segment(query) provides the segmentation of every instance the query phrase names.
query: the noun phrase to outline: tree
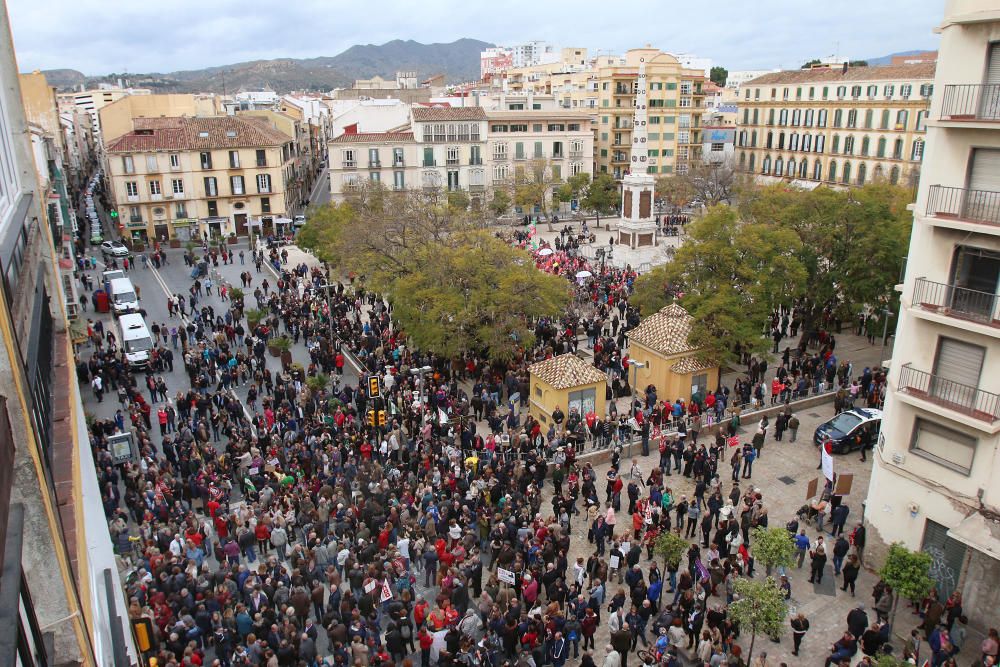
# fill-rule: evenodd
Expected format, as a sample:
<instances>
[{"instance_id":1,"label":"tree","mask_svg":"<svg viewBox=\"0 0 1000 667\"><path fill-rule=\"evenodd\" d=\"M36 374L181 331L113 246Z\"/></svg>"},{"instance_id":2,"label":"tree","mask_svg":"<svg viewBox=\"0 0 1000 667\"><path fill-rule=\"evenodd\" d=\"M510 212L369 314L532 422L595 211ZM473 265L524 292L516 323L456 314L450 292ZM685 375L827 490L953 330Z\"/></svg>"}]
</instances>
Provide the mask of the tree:
<instances>
[{"instance_id":1,"label":"tree","mask_svg":"<svg viewBox=\"0 0 1000 667\"><path fill-rule=\"evenodd\" d=\"M492 191L492 197L489 201L488 208L493 213L495 218L502 216L507 213L512 205L512 199L507 189L502 187L494 187Z\"/></svg>"},{"instance_id":2,"label":"tree","mask_svg":"<svg viewBox=\"0 0 1000 667\"><path fill-rule=\"evenodd\" d=\"M677 205L681 206L693 200L700 200L708 207L722 202L730 203L741 187L746 187L748 181L752 181L752 177L737 170L732 160L728 159L721 162L699 162L691 165L686 173L663 177L657 180L657 193Z\"/></svg>"},{"instance_id":3,"label":"tree","mask_svg":"<svg viewBox=\"0 0 1000 667\"><path fill-rule=\"evenodd\" d=\"M702 350L701 355L707 360L719 362L721 371L727 363L738 361L737 349L759 352L767 350L767 341L761 335L766 319L777 304L790 302L804 287L806 272L798 258L801 243L795 233L772 224L740 222L734 209L720 205L712 208L703 216L688 226L689 241L679 247L672 262L657 267L637 278L632 301L644 315L652 314L667 304L678 301L694 319L689 342Z\"/></svg>"},{"instance_id":4,"label":"tree","mask_svg":"<svg viewBox=\"0 0 1000 667\"><path fill-rule=\"evenodd\" d=\"M664 558L665 570L669 570L676 569L689 546L688 542L677 534L671 531L665 531L658 536L654 545L654 552ZM662 598L663 587L661 585L660 594Z\"/></svg>"},{"instance_id":5,"label":"tree","mask_svg":"<svg viewBox=\"0 0 1000 667\"><path fill-rule=\"evenodd\" d=\"M403 258L408 269L405 273L376 273L372 281L373 288L387 296L393 305L393 315L415 347L452 358L471 350L483 353L493 360L510 360L534 343L533 325L536 318L560 315L569 301L569 286L564 278L538 271L528 254L484 232L462 232L450 236L440 243L409 249Z\"/></svg>"},{"instance_id":6,"label":"tree","mask_svg":"<svg viewBox=\"0 0 1000 667\"><path fill-rule=\"evenodd\" d=\"M769 528L757 527L751 533L754 559L765 566L767 575L770 576L773 568L790 568L794 562L796 548L790 533L782 527L773 527Z\"/></svg>"},{"instance_id":7,"label":"tree","mask_svg":"<svg viewBox=\"0 0 1000 667\"><path fill-rule=\"evenodd\" d=\"M620 192L617 184L611 176L603 172L596 175L585 191L581 204L584 208L595 211L597 218L597 225L599 226L601 213L609 213L617 209L620 202Z\"/></svg>"},{"instance_id":8,"label":"tree","mask_svg":"<svg viewBox=\"0 0 1000 667\"><path fill-rule=\"evenodd\" d=\"M809 69L814 65L818 65L822 62L818 59L812 59L808 61L800 68L803 69Z\"/></svg>"},{"instance_id":9,"label":"tree","mask_svg":"<svg viewBox=\"0 0 1000 667\"><path fill-rule=\"evenodd\" d=\"M549 194L554 184L559 182L554 175L554 165L543 159L537 159L532 161L529 168L516 167L514 183L514 203L530 213L536 209L547 216L549 204ZM551 232L551 221L548 226Z\"/></svg>"},{"instance_id":10,"label":"tree","mask_svg":"<svg viewBox=\"0 0 1000 667\"><path fill-rule=\"evenodd\" d=\"M567 203L574 199L578 199L588 186L590 182L590 175L586 172L581 172L573 176L555 190L555 196L560 202Z\"/></svg>"},{"instance_id":11,"label":"tree","mask_svg":"<svg viewBox=\"0 0 1000 667\"><path fill-rule=\"evenodd\" d=\"M883 565L879 572L880 578L891 587L894 595L890 621L890 626L895 627L894 621L900 597L912 600L919 600L925 597L934 586L934 581L930 575L930 569L932 562L931 556L924 552L915 552L908 549L901 543L896 542L891 545Z\"/></svg>"},{"instance_id":12,"label":"tree","mask_svg":"<svg viewBox=\"0 0 1000 667\"><path fill-rule=\"evenodd\" d=\"M739 209L744 220L772 222L781 228L793 231L801 241L798 256L809 275L802 285L809 288L803 293L810 307L806 311L802 329L805 336L814 329L824 309L831 308L836 319L851 320L865 307L884 307L894 311L899 298L893 287L898 282L900 265L907 252L913 215L907 209L913 195L907 188L886 183L871 183L864 186L843 191L822 187L808 191L779 184L759 189L750 197L740 200Z\"/></svg>"},{"instance_id":13,"label":"tree","mask_svg":"<svg viewBox=\"0 0 1000 667\"><path fill-rule=\"evenodd\" d=\"M729 617L739 624L741 632L749 632L751 639L747 660L748 664L752 659L756 635L765 635L771 637L779 637L785 630L786 607L783 593L772 578L768 577L764 581L742 578L737 578L734 582L734 592L738 598L731 603L728 608Z\"/></svg>"},{"instance_id":14,"label":"tree","mask_svg":"<svg viewBox=\"0 0 1000 667\"><path fill-rule=\"evenodd\" d=\"M728 76L728 71L726 68L719 66L713 66L710 70L710 80L717 85L721 87L725 86Z\"/></svg>"}]
</instances>

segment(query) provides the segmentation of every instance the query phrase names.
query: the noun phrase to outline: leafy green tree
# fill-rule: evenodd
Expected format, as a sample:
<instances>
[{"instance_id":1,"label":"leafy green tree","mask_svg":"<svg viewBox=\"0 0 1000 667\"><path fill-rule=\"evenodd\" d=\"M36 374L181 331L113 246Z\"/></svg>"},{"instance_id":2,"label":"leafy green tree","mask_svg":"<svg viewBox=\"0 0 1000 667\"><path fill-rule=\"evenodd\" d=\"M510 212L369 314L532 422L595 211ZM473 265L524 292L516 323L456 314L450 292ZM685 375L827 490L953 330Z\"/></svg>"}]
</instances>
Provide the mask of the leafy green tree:
<instances>
[{"instance_id":1,"label":"leafy green tree","mask_svg":"<svg viewBox=\"0 0 1000 667\"><path fill-rule=\"evenodd\" d=\"M387 296L393 304L395 318L416 347L447 357L455 357L469 350L481 351L493 360L509 360L534 343L532 323L535 318L561 314L569 301L570 293L566 279L536 270L528 254L484 232L465 232L450 236L446 242L418 247L405 253L407 272L402 274L380 273L373 278L373 287Z\"/></svg>"},{"instance_id":2,"label":"leafy green tree","mask_svg":"<svg viewBox=\"0 0 1000 667\"><path fill-rule=\"evenodd\" d=\"M713 66L710 70L710 80L717 85L721 87L725 86L728 75L728 71L726 68L719 66Z\"/></svg>"},{"instance_id":3,"label":"leafy green tree","mask_svg":"<svg viewBox=\"0 0 1000 667\"><path fill-rule=\"evenodd\" d=\"M509 211L513 203L512 199L507 189L500 187L495 187L492 192L492 197L489 201L488 207L495 217L500 217Z\"/></svg>"},{"instance_id":4,"label":"leafy green tree","mask_svg":"<svg viewBox=\"0 0 1000 667\"><path fill-rule=\"evenodd\" d=\"M471 201L467 193L461 190L447 192L447 204L455 213L463 211L469 208Z\"/></svg>"},{"instance_id":5,"label":"leafy green tree","mask_svg":"<svg viewBox=\"0 0 1000 667\"><path fill-rule=\"evenodd\" d=\"M657 267L638 278L632 301L645 316L677 300L694 319L690 340L691 344L701 349L705 359L720 362L720 371L728 363L738 361L737 348L761 353L767 349L767 341L761 334L766 319L775 305L788 302L803 288L807 274L798 257L801 244L794 232L771 224L740 222L736 210L725 206L715 206L688 227L689 241L679 247L672 262Z\"/></svg>"},{"instance_id":6,"label":"leafy green tree","mask_svg":"<svg viewBox=\"0 0 1000 667\"><path fill-rule=\"evenodd\" d=\"M749 633L751 641L746 659L748 664L752 659L756 637L760 635L778 638L785 630L786 605L783 594L773 578L768 577L763 581L738 577L734 582L734 591L737 598L728 607L729 616L740 626L741 632Z\"/></svg>"},{"instance_id":7,"label":"leafy green tree","mask_svg":"<svg viewBox=\"0 0 1000 667\"><path fill-rule=\"evenodd\" d=\"M912 600L919 600L925 597L934 586L934 581L930 575L930 569L932 562L931 556L924 552L915 552L908 549L901 543L893 543L890 547L884 563L879 572L880 578L892 588L894 597L890 621L890 625L895 626L894 621L900 597Z\"/></svg>"},{"instance_id":8,"label":"leafy green tree","mask_svg":"<svg viewBox=\"0 0 1000 667\"><path fill-rule=\"evenodd\" d=\"M580 197L581 193L585 191L590 182L590 175L586 172L581 172L569 178L569 179L555 190L555 196L560 202L567 203Z\"/></svg>"},{"instance_id":9,"label":"leafy green tree","mask_svg":"<svg viewBox=\"0 0 1000 667\"><path fill-rule=\"evenodd\" d=\"M795 545L792 537L787 530L782 527L757 527L752 530L751 534L753 555L755 560L765 566L766 574L770 576L773 568L791 567L794 562L795 554Z\"/></svg>"},{"instance_id":10,"label":"leafy green tree","mask_svg":"<svg viewBox=\"0 0 1000 667\"><path fill-rule=\"evenodd\" d=\"M676 569L679 565L684 554L689 546L688 542L677 534L671 531L665 531L658 536L654 545L654 552L664 558L665 570L669 570ZM660 594L662 599L663 588L661 585Z\"/></svg>"},{"instance_id":11,"label":"leafy green tree","mask_svg":"<svg viewBox=\"0 0 1000 667\"><path fill-rule=\"evenodd\" d=\"M803 69L810 69L813 65L817 65L821 63L822 62L818 59L812 59L808 61L800 68Z\"/></svg>"},{"instance_id":12,"label":"leafy green tree","mask_svg":"<svg viewBox=\"0 0 1000 667\"><path fill-rule=\"evenodd\" d=\"M595 211L597 218L597 224L599 227L601 214L613 212L620 205L620 192L617 184L613 178L606 173L598 173L586 189L581 204L584 208Z\"/></svg>"}]
</instances>

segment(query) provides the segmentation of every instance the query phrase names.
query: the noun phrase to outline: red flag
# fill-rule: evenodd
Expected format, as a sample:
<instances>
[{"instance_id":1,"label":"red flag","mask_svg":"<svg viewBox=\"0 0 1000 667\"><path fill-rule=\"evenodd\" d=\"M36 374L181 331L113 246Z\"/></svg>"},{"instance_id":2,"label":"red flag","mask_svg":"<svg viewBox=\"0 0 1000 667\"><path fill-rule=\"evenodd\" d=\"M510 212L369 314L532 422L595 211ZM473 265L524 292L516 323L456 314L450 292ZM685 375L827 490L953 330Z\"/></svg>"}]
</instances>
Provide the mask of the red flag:
<instances>
[{"instance_id":1,"label":"red flag","mask_svg":"<svg viewBox=\"0 0 1000 667\"><path fill-rule=\"evenodd\" d=\"M729 438L728 437L727 443L729 447L734 447L739 446L739 437L735 435Z\"/></svg>"}]
</instances>

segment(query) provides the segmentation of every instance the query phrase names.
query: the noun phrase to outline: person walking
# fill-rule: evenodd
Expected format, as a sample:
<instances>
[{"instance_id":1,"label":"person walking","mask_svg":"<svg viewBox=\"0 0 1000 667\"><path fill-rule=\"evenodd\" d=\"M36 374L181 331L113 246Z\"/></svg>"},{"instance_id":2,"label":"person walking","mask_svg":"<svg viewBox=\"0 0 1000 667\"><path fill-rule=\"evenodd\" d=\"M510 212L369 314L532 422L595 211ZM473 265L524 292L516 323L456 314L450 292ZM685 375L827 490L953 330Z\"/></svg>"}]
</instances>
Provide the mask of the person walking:
<instances>
[{"instance_id":1,"label":"person walking","mask_svg":"<svg viewBox=\"0 0 1000 667\"><path fill-rule=\"evenodd\" d=\"M796 440L797 432L800 424L799 420L794 413L789 416L787 426L789 433L789 442L795 442Z\"/></svg>"},{"instance_id":2,"label":"person walking","mask_svg":"<svg viewBox=\"0 0 1000 667\"><path fill-rule=\"evenodd\" d=\"M805 614L799 612L791 621L793 639L793 655L798 656L801 644L804 637L808 631L810 626L809 622Z\"/></svg>"},{"instance_id":3,"label":"person walking","mask_svg":"<svg viewBox=\"0 0 1000 667\"><path fill-rule=\"evenodd\" d=\"M853 598L855 595L855 590L856 582L860 569L860 563L856 555L851 554L847 559L842 568L843 582L841 590L846 591L849 587Z\"/></svg>"},{"instance_id":4,"label":"person walking","mask_svg":"<svg viewBox=\"0 0 1000 667\"><path fill-rule=\"evenodd\" d=\"M827 556L825 548L823 544L819 544L810 554L811 558L811 574L809 582L817 584L821 583L823 574L827 560Z\"/></svg>"}]
</instances>

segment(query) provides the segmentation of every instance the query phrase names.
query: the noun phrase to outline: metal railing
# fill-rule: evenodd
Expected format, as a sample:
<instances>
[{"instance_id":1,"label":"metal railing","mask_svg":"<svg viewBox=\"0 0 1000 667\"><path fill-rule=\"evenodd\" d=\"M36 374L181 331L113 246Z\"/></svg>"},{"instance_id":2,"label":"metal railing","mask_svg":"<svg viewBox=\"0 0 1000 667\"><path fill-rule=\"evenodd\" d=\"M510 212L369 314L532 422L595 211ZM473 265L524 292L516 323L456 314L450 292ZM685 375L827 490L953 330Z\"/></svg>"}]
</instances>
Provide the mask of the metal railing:
<instances>
[{"instance_id":1,"label":"metal railing","mask_svg":"<svg viewBox=\"0 0 1000 667\"><path fill-rule=\"evenodd\" d=\"M959 85L946 85L944 95L941 114L943 118L953 120L975 120L1000 121L1000 84L961 84Z\"/></svg>"},{"instance_id":2,"label":"metal railing","mask_svg":"<svg viewBox=\"0 0 1000 667\"><path fill-rule=\"evenodd\" d=\"M965 220L1000 224L1000 192L985 191L932 185L929 190L926 214L941 217L952 217Z\"/></svg>"},{"instance_id":3,"label":"metal railing","mask_svg":"<svg viewBox=\"0 0 1000 667\"><path fill-rule=\"evenodd\" d=\"M941 309L946 314L969 320L991 324L1000 322L1000 295L970 289L951 284L938 283L919 277L914 285L913 304L931 310Z\"/></svg>"},{"instance_id":4,"label":"metal railing","mask_svg":"<svg viewBox=\"0 0 1000 667\"><path fill-rule=\"evenodd\" d=\"M900 369L899 389L909 394L932 401L968 415L991 423L1000 419L1000 395L982 390L977 387L956 382L931 373L918 370L907 364Z\"/></svg>"}]
</instances>

